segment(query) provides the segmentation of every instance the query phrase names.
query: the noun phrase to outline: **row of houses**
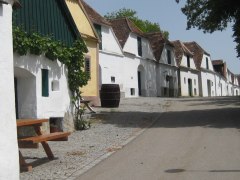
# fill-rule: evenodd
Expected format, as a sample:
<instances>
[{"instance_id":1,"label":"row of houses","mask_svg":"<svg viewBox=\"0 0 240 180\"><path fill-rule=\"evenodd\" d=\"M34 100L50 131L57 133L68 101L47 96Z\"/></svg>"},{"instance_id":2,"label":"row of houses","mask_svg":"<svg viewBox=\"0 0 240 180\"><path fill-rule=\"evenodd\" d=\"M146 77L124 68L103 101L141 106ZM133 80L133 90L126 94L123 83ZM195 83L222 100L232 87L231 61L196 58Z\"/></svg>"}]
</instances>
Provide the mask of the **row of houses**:
<instances>
[{"instance_id":1,"label":"row of houses","mask_svg":"<svg viewBox=\"0 0 240 180\"><path fill-rule=\"evenodd\" d=\"M99 105L99 93L102 84L119 84L122 97L128 98L141 96L156 97L201 96L216 96L239 95L239 76L232 74L223 60L211 60L211 55L195 42L170 41L164 38L160 32L144 33L136 27L132 21L126 18L107 20L82 0L18 0L0 0L0 62L1 66L0 89L0 102L6 102L5 106L1 106L1 117L4 125L0 130L5 140L1 142L1 147L6 147L0 151L5 158L1 161L0 166L3 171L0 178L18 179L19 173L15 172L18 167L17 155L16 118L39 118L64 117L64 130L73 131L74 127L72 112L71 93L68 87L67 67L58 60L52 61L43 54L38 56L28 53L22 56L13 51L12 36L12 24L19 26L28 33L37 32L44 36L48 36L67 45L71 46L76 39L81 38L85 41L88 51L85 55L85 69L90 75L90 79L85 87L81 88L83 98L92 100L93 105ZM11 165L5 165L11 161ZM12 15L12 5L14 9Z\"/></svg>"},{"instance_id":2,"label":"row of houses","mask_svg":"<svg viewBox=\"0 0 240 180\"><path fill-rule=\"evenodd\" d=\"M91 7L83 1L81 1L100 38L99 59L100 78L99 85L107 83L107 84L116 83L120 85L121 91L123 97L136 97L141 96L166 97L189 96L230 96L239 95L239 76L233 74L227 67L226 63L222 60L212 60L210 54L195 41L189 42L181 42L180 40L172 41L166 40L160 32L144 33L136 27L132 21L127 18L116 19L112 20L106 20Z\"/></svg>"}]
</instances>

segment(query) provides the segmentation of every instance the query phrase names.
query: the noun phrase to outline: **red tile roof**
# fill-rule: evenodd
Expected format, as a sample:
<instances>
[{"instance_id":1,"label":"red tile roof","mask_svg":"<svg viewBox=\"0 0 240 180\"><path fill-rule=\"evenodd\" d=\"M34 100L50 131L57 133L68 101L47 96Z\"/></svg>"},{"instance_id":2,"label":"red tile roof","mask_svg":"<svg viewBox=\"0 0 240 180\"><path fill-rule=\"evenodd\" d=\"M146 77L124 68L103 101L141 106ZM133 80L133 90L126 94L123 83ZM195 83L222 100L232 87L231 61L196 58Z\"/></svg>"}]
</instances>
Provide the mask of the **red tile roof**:
<instances>
[{"instance_id":1,"label":"red tile roof","mask_svg":"<svg viewBox=\"0 0 240 180\"><path fill-rule=\"evenodd\" d=\"M190 55L188 56L193 57L193 53L191 53L191 52L181 41L177 40L176 41L172 41L173 45L174 44L175 49L174 53L175 51L175 56L177 63L178 66L180 66L182 58L184 54L186 55Z\"/></svg>"},{"instance_id":2,"label":"red tile roof","mask_svg":"<svg viewBox=\"0 0 240 180\"><path fill-rule=\"evenodd\" d=\"M226 63L222 60L212 60L213 67L215 71L216 72L220 74L221 75L226 78L226 71L225 73L226 69L225 71L226 67Z\"/></svg>"},{"instance_id":3,"label":"red tile roof","mask_svg":"<svg viewBox=\"0 0 240 180\"><path fill-rule=\"evenodd\" d=\"M194 41L192 42L184 42L184 44L193 54L194 55L193 58L195 62L197 69L199 69L200 71L201 67L202 59L204 54L209 55L209 53L208 53L198 44Z\"/></svg>"},{"instance_id":4,"label":"red tile roof","mask_svg":"<svg viewBox=\"0 0 240 180\"><path fill-rule=\"evenodd\" d=\"M151 33L145 33L145 35L148 39L150 43L152 49L155 57L157 59L155 60L160 60L163 49L165 44L167 44L171 46L173 46L173 44L168 40L164 38L161 32L153 32Z\"/></svg>"},{"instance_id":5,"label":"red tile roof","mask_svg":"<svg viewBox=\"0 0 240 180\"><path fill-rule=\"evenodd\" d=\"M127 40L129 35L131 32L136 34L140 36L144 36L143 32L129 19L127 18L122 18L118 19L108 20L110 21L115 34L118 39L121 46L124 47L125 44Z\"/></svg>"},{"instance_id":6,"label":"red tile roof","mask_svg":"<svg viewBox=\"0 0 240 180\"><path fill-rule=\"evenodd\" d=\"M212 60L212 64L215 65L220 65L224 64L223 60Z\"/></svg>"},{"instance_id":7,"label":"red tile roof","mask_svg":"<svg viewBox=\"0 0 240 180\"><path fill-rule=\"evenodd\" d=\"M79 0L82 4L88 15L93 23L99 24L103 24L106 25L111 26L111 23L106 19L102 16L95 10L90 6L83 0Z\"/></svg>"}]
</instances>

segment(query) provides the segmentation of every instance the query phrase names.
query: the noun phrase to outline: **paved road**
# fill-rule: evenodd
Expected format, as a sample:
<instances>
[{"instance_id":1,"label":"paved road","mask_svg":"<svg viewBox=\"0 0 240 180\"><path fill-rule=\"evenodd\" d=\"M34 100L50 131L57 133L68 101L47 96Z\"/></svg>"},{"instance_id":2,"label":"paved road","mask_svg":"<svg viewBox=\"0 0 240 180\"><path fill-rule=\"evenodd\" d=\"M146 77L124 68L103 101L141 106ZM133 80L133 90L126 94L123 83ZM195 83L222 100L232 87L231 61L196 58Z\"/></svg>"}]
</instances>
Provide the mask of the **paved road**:
<instances>
[{"instance_id":1,"label":"paved road","mask_svg":"<svg viewBox=\"0 0 240 180\"><path fill-rule=\"evenodd\" d=\"M162 114L160 118L151 127L122 149L81 176L77 179L86 180L166 180L170 179L175 180L239 180L240 178L240 122L240 103L239 98L230 98L202 99L170 99L168 105L168 112Z\"/></svg>"}]
</instances>

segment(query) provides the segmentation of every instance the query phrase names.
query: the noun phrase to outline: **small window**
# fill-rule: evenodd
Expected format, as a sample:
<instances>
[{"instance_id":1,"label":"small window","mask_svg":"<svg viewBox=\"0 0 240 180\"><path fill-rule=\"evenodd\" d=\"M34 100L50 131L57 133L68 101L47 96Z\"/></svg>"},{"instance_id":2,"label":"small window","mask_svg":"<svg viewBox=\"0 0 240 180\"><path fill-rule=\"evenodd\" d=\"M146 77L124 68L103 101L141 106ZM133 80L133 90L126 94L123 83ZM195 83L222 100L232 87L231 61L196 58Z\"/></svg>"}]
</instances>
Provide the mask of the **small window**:
<instances>
[{"instance_id":1,"label":"small window","mask_svg":"<svg viewBox=\"0 0 240 180\"><path fill-rule=\"evenodd\" d=\"M59 91L60 87L59 89L59 81L57 80L53 80L52 83L52 91Z\"/></svg>"},{"instance_id":2,"label":"small window","mask_svg":"<svg viewBox=\"0 0 240 180\"><path fill-rule=\"evenodd\" d=\"M99 49L102 50L102 36L101 29L101 25L95 24L94 25L95 29L100 39L99 45Z\"/></svg>"},{"instance_id":3,"label":"small window","mask_svg":"<svg viewBox=\"0 0 240 180\"><path fill-rule=\"evenodd\" d=\"M209 69L209 65L208 58L206 58L206 69Z\"/></svg>"},{"instance_id":4,"label":"small window","mask_svg":"<svg viewBox=\"0 0 240 180\"><path fill-rule=\"evenodd\" d=\"M196 85L196 79L194 79L194 85Z\"/></svg>"},{"instance_id":5,"label":"small window","mask_svg":"<svg viewBox=\"0 0 240 180\"><path fill-rule=\"evenodd\" d=\"M187 67L191 68L190 67L190 58L187 54Z\"/></svg>"},{"instance_id":6,"label":"small window","mask_svg":"<svg viewBox=\"0 0 240 180\"><path fill-rule=\"evenodd\" d=\"M85 57L85 71L88 75L90 79L91 77L91 68L90 57Z\"/></svg>"},{"instance_id":7,"label":"small window","mask_svg":"<svg viewBox=\"0 0 240 180\"><path fill-rule=\"evenodd\" d=\"M167 58L168 64L171 64L171 51L169 50L167 50Z\"/></svg>"},{"instance_id":8,"label":"small window","mask_svg":"<svg viewBox=\"0 0 240 180\"><path fill-rule=\"evenodd\" d=\"M135 95L135 88L130 88L131 94L132 96Z\"/></svg>"},{"instance_id":9,"label":"small window","mask_svg":"<svg viewBox=\"0 0 240 180\"><path fill-rule=\"evenodd\" d=\"M195 87L194 90L194 95L197 95L197 91Z\"/></svg>"},{"instance_id":10,"label":"small window","mask_svg":"<svg viewBox=\"0 0 240 180\"><path fill-rule=\"evenodd\" d=\"M42 69L42 96L44 97L48 97L49 95L49 71L46 69Z\"/></svg>"},{"instance_id":11,"label":"small window","mask_svg":"<svg viewBox=\"0 0 240 180\"><path fill-rule=\"evenodd\" d=\"M114 83L115 83L115 77L111 76L111 82Z\"/></svg>"},{"instance_id":12,"label":"small window","mask_svg":"<svg viewBox=\"0 0 240 180\"><path fill-rule=\"evenodd\" d=\"M141 56L142 56L142 41L141 37L137 37L138 49L138 55Z\"/></svg>"},{"instance_id":13,"label":"small window","mask_svg":"<svg viewBox=\"0 0 240 180\"><path fill-rule=\"evenodd\" d=\"M186 78L184 78L184 84L186 84Z\"/></svg>"}]
</instances>

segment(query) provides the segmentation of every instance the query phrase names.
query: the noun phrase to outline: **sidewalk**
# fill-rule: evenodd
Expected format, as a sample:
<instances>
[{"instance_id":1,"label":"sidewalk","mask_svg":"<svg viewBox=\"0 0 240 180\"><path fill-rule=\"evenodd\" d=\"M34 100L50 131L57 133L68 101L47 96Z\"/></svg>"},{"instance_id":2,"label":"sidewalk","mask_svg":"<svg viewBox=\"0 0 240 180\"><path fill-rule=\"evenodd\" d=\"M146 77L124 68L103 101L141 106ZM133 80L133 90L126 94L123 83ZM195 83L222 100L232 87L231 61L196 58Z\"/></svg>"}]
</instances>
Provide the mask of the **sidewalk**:
<instances>
[{"instance_id":1,"label":"sidewalk","mask_svg":"<svg viewBox=\"0 0 240 180\"><path fill-rule=\"evenodd\" d=\"M67 142L49 142L54 154L57 159L49 162L41 146L39 149L33 150L26 149L22 150L23 156L27 157L28 161L33 163L33 172L23 172L19 175L21 180L31 179L73 179L86 171L116 151L120 149L129 142L144 131L144 129L151 125L165 110L167 106L169 106L167 99L161 98L133 98L129 99L121 99L120 108L105 108L97 107L93 108L98 112L91 118L92 126L89 130L73 132Z\"/></svg>"}]
</instances>

